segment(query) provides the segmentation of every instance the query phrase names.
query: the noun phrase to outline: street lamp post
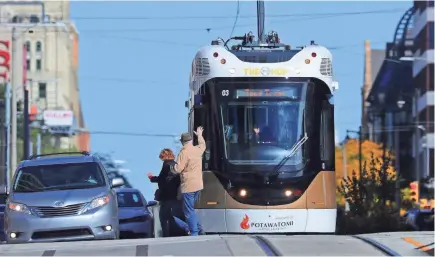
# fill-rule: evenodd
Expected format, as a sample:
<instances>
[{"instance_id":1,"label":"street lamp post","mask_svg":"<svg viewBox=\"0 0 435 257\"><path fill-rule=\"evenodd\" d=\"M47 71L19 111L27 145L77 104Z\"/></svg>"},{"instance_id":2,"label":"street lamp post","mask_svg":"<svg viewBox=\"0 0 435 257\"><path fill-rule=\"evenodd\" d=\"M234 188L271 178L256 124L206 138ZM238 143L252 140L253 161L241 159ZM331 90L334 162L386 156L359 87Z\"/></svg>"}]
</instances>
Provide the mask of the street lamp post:
<instances>
[{"instance_id":1,"label":"street lamp post","mask_svg":"<svg viewBox=\"0 0 435 257\"><path fill-rule=\"evenodd\" d=\"M363 173L362 156L362 126L359 126L359 131L347 130L346 131L347 135L349 133L353 133L357 134L359 139L358 152L359 167L359 171L361 178L364 174ZM348 137L349 136L345 137L348 138Z\"/></svg>"},{"instance_id":2,"label":"street lamp post","mask_svg":"<svg viewBox=\"0 0 435 257\"><path fill-rule=\"evenodd\" d=\"M343 166L343 178L346 179L347 179L347 160L346 145L347 137L343 142L341 146L342 146L342 150ZM350 209L348 201L345 198L345 212L348 212Z\"/></svg>"},{"instance_id":3,"label":"street lamp post","mask_svg":"<svg viewBox=\"0 0 435 257\"><path fill-rule=\"evenodd\" d=\"M24 136L23 139L23 152L24 156L22 157L27 160L30 156L30 129L29 125L30 121L29 108L29 89L28 85L24 85L23 89L24 97L24 103L23 114L24 118L23 131Z\"/></svg>"}]
</instances>

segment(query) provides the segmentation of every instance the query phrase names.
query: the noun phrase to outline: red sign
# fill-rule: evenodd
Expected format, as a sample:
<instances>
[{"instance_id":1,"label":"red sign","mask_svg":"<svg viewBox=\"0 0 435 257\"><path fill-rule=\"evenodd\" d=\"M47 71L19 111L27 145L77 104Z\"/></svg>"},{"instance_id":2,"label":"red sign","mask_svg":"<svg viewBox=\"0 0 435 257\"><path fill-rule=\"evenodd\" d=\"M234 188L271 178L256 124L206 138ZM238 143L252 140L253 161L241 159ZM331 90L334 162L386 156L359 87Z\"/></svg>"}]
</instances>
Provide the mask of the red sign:
<instances>
[{"instance_id":1,"label":"red sign","mask_svg":"<svg viewBox=\"0 0 435 257\"><path fill-rule=\"evenodd\" d=\"M10 69L10 64L11 58L9 50L10 48L10 42L8 41L1 41L0 39L0 45L2 45L6 48L5 50L1 49L0 50L0 67L4 67L5 69L6 70L2 73L0 73L0 77L2 77L4 82L5 81L9 78L8 77Z\"/></svg>"}]
</instances>

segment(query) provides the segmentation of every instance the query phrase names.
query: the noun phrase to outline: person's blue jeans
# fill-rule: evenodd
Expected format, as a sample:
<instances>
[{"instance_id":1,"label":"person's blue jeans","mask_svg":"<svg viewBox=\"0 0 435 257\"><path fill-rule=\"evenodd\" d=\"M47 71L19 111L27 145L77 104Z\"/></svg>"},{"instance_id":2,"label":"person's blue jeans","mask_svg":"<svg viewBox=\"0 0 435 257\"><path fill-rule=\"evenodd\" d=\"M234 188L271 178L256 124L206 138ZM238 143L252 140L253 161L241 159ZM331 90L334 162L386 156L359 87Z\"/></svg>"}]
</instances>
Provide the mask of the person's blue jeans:
<instances>
[{"instance_id":1,"label":"person's blue jeans","mask_svg":"<svg viewBox=\"0 0 435 257\"><path fill-rule=\"evenodd\" d=\"M200 191L196 191L196 192L183 193L184 209L185 218L190 230L191 236L198 236L199 232L202 230L202 226L200 225L194 208L194 204L197 199L198 199Z\"/></svg>"},{"instance_id":2,"label":"person's blue jeans","mask_svg":"<svg viewBox=\"0 0 435 257\"><path fill-rule=\"evenodd\" d=\"M178 201L176 200L171 200L169 201L161 201L160 203L160 207L159 216L161 224L163 235L163 237L167 237L171 236L171 232L170 225L173 221L176 226L180 229L186 232L186 233L190 231L188 226L184 221L177 217L179 211L181 211L178 205L180 205Z\"/></svg>"}]
</instances>

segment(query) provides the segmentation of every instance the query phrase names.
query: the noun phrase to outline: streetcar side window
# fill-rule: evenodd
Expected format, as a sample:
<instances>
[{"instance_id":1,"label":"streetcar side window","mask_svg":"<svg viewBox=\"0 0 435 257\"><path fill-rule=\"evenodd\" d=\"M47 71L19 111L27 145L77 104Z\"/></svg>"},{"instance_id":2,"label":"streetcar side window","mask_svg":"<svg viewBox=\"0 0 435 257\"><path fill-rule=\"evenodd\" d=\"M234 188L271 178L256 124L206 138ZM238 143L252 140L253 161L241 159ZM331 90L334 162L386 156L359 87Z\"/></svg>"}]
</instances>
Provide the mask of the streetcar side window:
<instances>
[{"instance_id":1,"label":"streetcar side window","mask_svg":"<svg viewBox=\"0 0 435 257\"><path fill-rule=\"evenodd\" d=\"M193 131L197 131L195 130L200 126L202 126L206 132L205 124L206 118L205 120L206 115L205 110L206 110L204 106L195 106L194 109L194 114ZM194 145L197 145L198 143L198 138L193 134L193 141ZM206 135L206 133L204 133L203 136L205 140L207 140Z\"/></svg>"},{"instance_id":2,"label":"streetcar side window","mask_svg":"<svg viewBox=\"0 0 435 257\"><path fill-rule=\"evenodd\" d=\"M325 99L322 104L321 119L320 128L321 126L320 133L320 147L321 145L320 154L321 159L325 164L325 169L333 169L335 164L334 157L335 159L334 139L335 141L334 132L334 126L333 122L334 118L334 110L333 105L330 104L328 100Z\"/></svg>"},{"instance_id":3,"label":"streetcar side window","mask_svg":"<svg viewBox=\"0 0 435 257\"><path fill-rule=\"evenodd\" d=\"M209 119L206 118L208 109L206 106L202 105L203 106L195 106L194 110L194 114L193 131L197 131L195 130L200 126L204 127L204 131L203 136L206 143L206 150L204 154L203 155L203 170L208 170L209 168L210 157L211 145L211 133L209 123ZM194 145L198 145L198 139L195 135L194 138L194 142L193 140Z\"/></svg>"}]
</instances>

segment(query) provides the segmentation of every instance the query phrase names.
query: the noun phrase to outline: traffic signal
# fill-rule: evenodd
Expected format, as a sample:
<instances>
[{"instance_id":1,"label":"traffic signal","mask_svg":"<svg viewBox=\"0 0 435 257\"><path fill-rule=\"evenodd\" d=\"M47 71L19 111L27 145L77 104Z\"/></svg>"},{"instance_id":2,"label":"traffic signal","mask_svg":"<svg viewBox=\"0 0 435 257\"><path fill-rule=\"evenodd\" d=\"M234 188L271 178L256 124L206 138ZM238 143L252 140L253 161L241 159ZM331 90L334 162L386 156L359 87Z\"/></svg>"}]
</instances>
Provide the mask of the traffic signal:
<instances>
[{"instance_id":1,"label":"traffic signal","mask_svg":"<svg viewBox=\"0 0 435 257\"><path fill-rule=\"evenodd\" d=\"M30 108L29 115L29 120L31 121L35 121L37 117L38 113L38 109L36 105L32 105Z\"/></svg>"},{"instance_id":2,"label":"traffic signal","mask_svg":"<svg viewBox=\"0 0 435 257\"><path fill-rule=\"evenodd\" d=\"M410 183L411 194L411 198L412 202L418 204L419 202L419 185L417 181L415 181Z\"/></svg>"}]
</instances>

